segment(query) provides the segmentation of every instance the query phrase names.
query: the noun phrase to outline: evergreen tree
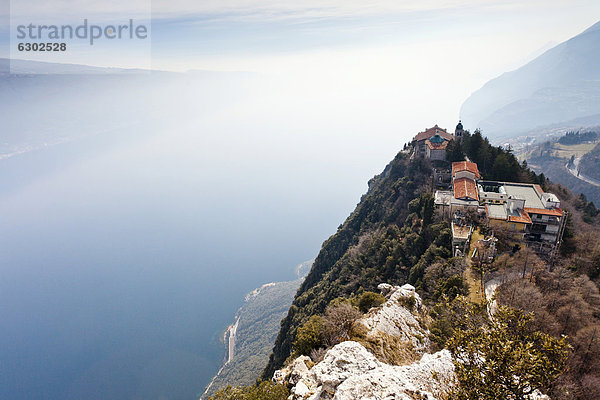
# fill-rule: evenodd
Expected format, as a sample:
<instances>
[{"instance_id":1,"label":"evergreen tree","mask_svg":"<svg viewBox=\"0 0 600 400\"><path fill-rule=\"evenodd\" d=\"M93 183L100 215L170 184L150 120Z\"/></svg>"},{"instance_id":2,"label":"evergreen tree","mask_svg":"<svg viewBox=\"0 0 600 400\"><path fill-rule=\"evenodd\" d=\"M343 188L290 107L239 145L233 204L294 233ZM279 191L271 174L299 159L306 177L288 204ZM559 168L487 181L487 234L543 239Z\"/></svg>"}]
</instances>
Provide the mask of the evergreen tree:
<instances>
[{"instance_id":1,"label":"evergreen tree","mask_svg":"<svg viewBox=\"0 0 600 400\"><path fill-rule=\"evenodd\" d=\"M532 329L533 316L516 309L501 307L487 326L470 327L457 330L447 345L455 360L455 371L458 383L451 395L453 399L466 400L525 399L535 391L544 392L548 391L565 367L569 348L565 338L558 339Z\"/></svg>"}]
</instances>

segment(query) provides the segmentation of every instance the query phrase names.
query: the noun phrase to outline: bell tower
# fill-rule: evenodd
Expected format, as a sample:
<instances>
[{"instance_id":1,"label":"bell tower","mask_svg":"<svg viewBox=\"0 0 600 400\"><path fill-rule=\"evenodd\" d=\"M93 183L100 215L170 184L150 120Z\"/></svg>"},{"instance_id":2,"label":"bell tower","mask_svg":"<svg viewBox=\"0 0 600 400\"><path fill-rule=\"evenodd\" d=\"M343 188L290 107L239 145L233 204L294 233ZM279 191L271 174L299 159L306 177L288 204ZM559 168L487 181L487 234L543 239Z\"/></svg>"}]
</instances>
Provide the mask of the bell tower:
<instances>
[{"instance_id":1,"label":"bell tower","mask_svg":"<svg viewBox=\"0 0 600 400\"><path fill-rule=\"evenodd\" d=\"M463 126L461 120L459 120L459 122L456 127L454 135L456 140L460 141L462 139L464 131Z\"/></svg>"}]
</instances>

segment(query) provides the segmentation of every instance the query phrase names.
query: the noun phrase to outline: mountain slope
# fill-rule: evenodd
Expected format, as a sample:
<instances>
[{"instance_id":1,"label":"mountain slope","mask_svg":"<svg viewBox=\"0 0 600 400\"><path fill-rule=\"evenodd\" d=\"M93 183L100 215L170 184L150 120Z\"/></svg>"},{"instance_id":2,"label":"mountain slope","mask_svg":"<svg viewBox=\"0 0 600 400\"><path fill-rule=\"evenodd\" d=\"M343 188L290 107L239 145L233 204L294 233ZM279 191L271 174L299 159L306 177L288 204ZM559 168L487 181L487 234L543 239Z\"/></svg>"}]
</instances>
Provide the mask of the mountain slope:
<instances>
[{"instance_id":1,"label":"mountain slope","mask_svg":"<svg viewBox=\"0 0 600 400\"><path fill-rule=\"evenodd\" d=\"M438 282L425 276L425 270L431 263L451 258L451 233L449 225L445 220L434 224L434 205L431 190L431 166L428 160L410 157L408 153L400 152L382 173L369 181L369 189L355 210L339 228L337 232L324 243L311 270L299 290L286 318L282 322L269 363L262 377L270 378L276 369L280 368L291 353L298 329L313 315L323 314L328 305L336 298L358 296L368 291L377 291L377 286L383 282L393 285L401 285L408 282L427 293L433 293ZM450 277L444 275L440 282Z\"/></svg>"},{"instance_id":2,"label":"mountain slope","mask_svg":"<svg viewBox=\"0 0 600 400\"><path fill-rule=\"evenodd\" d=\"M369 188L354 211L330 238L325 241L309 273L298 291L286 317L283 321L270 359L262 378L271 378L275 370L281 367L292 352L292 345L296 339L298 328L315 315L322 315L332 300L341 297L359 296L366 291L377 291L377 286L383 282L393 285L412 284L427 299L435 296L435 292L463 292L462 279L455 279L457 267L446 261L452 258L451 247L452 235L448 221L435 218L432 191L432 169L429 160L411 156L408 152L400 152L386 167L383 172L369 181ZM511 152L500 147L491 146L488 140L478 132L471 135L467 133L460 144L466 156L480 166L480 172L485 176L502 180L541 183L538 177L519 163ZM426 270L439 261L449 264L440 269L444 272L426 274Z\"/></svg>"},{"instance_id":3,"label":"mountain slope","mask_svg":"<svg viewBox=\"0 0 600 400\"><path fill-rule=\"evenodd\" d=\"M284 318L298 288L314 260L309 260L300 264L295 268L298 279L293 281L269 283L247 294L243 305L238 311L234 322L226 332L225 339L230 357L207 387L203 396L207 394L211 394L217 390L228 385L234 386L249 385L253 384L260 375L267 361L280 325L280 321ZM232 344L230 337L235 326L234 340Z\"/></svg>"},{"instance_id":4,"label":"mountain slope","mask_svg":"<svg viewBox=\"0 0 600 400\"><path fill-rule=\"evenodd\" d=\"M600 34L600 21L587 30L567 41L556 46L517 70L506 73L490 81L470 96L461 107L460 116L469 126L482 128L491 138L505 137L548 126L559 126L569 127L592 124L600 122Z\"/></svg>"},{"instance_id":5,"label":"mountain slope","mask_svg":"<svg viewBox=\"0 0 600 400\"><path fill-rule=\"evenodd\" d=\"M221 390L212 398L222 400L266 398L275 400L329 398L341 399L378 398L384 393L414 398L433 398L431 391L446 390L442 385L431 381L440 377L440 370L431 368L426 356L416 363L422 349L432 353L447 348L454 360L443 364L455 368L457 383L451 389L451 398L483 398L491 393L504 398L523 398L523 390L535 389L557 400L598 398L596 379L600 357L597 335L600 323L593 311L599 308L600 248L596 226L599 217L591 216L585 221L580 205L582 198L534 173L518 161L511 150L493 146L479 133L465 134L454 153L479 163L482 176L497 180L537 183L558 196L569 215L560 253L553 265L547 264L528 248L515 249L512 235L497 235L498 249L502 254L486 267L486 280L460 257L451 257L451 233L448 223L440 213L434 214L430 162L402 152L377 176L369 182L369 190L350 216L324 244L308 276L299 290L284 320L263 378L269 380L252 386ZM519 292L520 309L512 309L512 296L499 302L496 311L490 311L478 297L463 297L471 291L480 289L480 278L483 283L495 278L499 282L515 281L532 286L529 291L539 291L537 298L530 298L529 292ZM386 296L387 289L407 283L411 284L399 288L418 292L420 299L401 296L395 305L387 301L362 308L362 299L377 299L376 287ZM474 214L466 217L476 228L477 238L491 233L488 223ZM417 383L406 373L426 365L427 373ZM569 291L559 290L551 282L562 279ZM505 384L514 381L516 376L521 388ZM469 361L465 364L464 349L468 349ZM419 325L424 331L408 333ZM515 375L513 365L524 367ZM547 369L539 370L541 358ZM477 279L474 287L469 284L469 279ZM586 311L574 316L573 309ZM559 293L560 301L549 300ZM496 290L507 293L501 284ZM564 369L569 354L569 370ZM482 357L491 363L481 364ZM561 335L569 330L568 339ZM418 316L409 316L416 309Z\"/></svg>"},{"instance_id":6,"label":"mountain slope","mask_svg":"<svg viewBox=\"0 0 600 400\"><path fill-rule=\"evenodd\" d=\"M566 186L574 192L583 194L589 200L596 204L600 204L600 186L591 182L586 177L593 179L598 178L598 154L600 154L600 138L594 138L584 141L565 142L567 135L557 139L555 138L545 142L528 146L514 152L520 160L526 160L530 168L538 173L542 173L553 182Z\"/></svg>"},{"instance_id":7,"label":"mountain slope","mask_svg":"<svg viewBox=\"0 0 600 400\"><path fill-rule=\"evenodd\" d=\"M580 171L595 180L600 182L600 143L599 143L588 153L583 156L581 160L580 167ZM600 204L600 201L597 203Z\"/></svg>"}]
</instances>

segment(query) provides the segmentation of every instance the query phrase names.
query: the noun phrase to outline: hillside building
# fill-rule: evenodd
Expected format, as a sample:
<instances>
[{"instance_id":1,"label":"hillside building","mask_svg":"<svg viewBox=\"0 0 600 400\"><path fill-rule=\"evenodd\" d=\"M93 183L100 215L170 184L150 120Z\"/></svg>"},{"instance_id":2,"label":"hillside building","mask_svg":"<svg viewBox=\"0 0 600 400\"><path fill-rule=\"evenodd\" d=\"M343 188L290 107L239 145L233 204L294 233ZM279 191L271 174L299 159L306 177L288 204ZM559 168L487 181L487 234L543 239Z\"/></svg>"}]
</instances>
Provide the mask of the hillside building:
<instances>
[{"instance_id":1,"label":"hillside building","mask_svg":"<svg viewBox=\"0 0 600 400\"><path fill-rule=\"evenodd\" d=\"M436 124L434 127L427 129L422 132L420 132L414 137L412 142L414 150L414 155L417 157L423 157L432 158L438 160L446 160L446 149L448 142L454 140L454 136Z\"/></svg>"},{"instance_id":2,"label":"hillside building","mask_svg":"<svg viewBox=\"0 0 600 400\"><path fill-rule=\"evenodd\" d=\"M412 141L413 153L414 157L422 157L431 159L433 161L441 161L445 162L447 159L447 148L450 142L454 140L462 140L465 131L460 120L453 135L445 129L440 127L436 124L434 127L426 129L415 136Z\"/></svg>"},{"instance_id":3,"label":"hillside building","mask_svg":"<svg viewBox=\"0 0 600 400\"><path fill-rule=\"evenodd\" d=\"M433 160L446 161L446 149L450 141L438 134L437 134L430 138L425 141L426 146L426 150L425 157Z\"/></svg>"},{"instance_id":4,"label":"hillside building","mask_svg":"<svg viewBox=\"0 0 600 400\"><path fill-rule=\"evenodd\" d=\"M452 175L453 179L462 178L467 178L474 181L480 179L481 177L476 163L465 161L456 162L452 163Z\"/></svg>"},{"instance_id":5,"label":"hillside building","mask_svg":"<svg viewBox=\"0 0 600 400\"><path fill-rule=\"evenodd\" d=\"M455 129L455 133L454 134L455 140L459 141L462 140L463 136L465 132L463 128L462 122L460 119L459 122L456 127Z\"/></svg>"},{"instance_id":6,"label":"hillside building","mask_svg":"<svg viewBox=\"0 0 600 400\"><path fill-rule=\"evenodd\" d=\"M479 198L479 194L476 183L480 176L477 165L471 162L463 161L452 163L451 178L452 185L450 191L445 191L439 190L435 192L435 203L437 208L443 210L445 215L451 215L457 211L478 210L480 206Z\"/></svg>"},{"instance_id":7,"label":"hillside building","mask_svg":"<svg viewBox=\"0 0 600 400\"><path fill-rule=\"evenodd\" d=\"M566 220L566 213L560 207L560 200L553 193L545 193L539 185L534 184L483 180L475 163L464 161L452 163L452 191L435 191L435 201L436 207L448 216L471 209L476 210L486 216L490 226L503 227L515 233L515 240L524 241L529 246L542 253L548 253L554 251L561 242Z\"/></svg>"}]
</instances>

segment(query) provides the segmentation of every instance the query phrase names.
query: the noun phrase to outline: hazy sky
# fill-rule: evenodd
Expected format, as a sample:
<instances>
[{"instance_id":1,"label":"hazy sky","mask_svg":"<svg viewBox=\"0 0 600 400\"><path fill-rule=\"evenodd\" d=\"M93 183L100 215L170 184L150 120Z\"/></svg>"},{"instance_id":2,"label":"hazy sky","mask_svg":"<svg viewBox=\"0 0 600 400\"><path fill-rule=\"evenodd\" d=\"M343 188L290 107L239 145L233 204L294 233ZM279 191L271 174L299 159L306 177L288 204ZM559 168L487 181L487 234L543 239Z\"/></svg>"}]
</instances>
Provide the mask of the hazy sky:
<instances>
[{"instance_id":1,"label":"hazy sky","mask_svg":"<svg viewBox=\"0 0 600 400\"><path fill-rule=\"evenodd\" d=\"M0 397L22 399L92 398L119 399L110 392L139 394L122 398L147 398L176 388L196 393L217 369L220 355L216 340L248 291L270 280L290 279L290 266L315 256L321 244L354 208L367 184L417 132L436 123L453 130L463 101L489 79L525 63L550 46L574 36L600 19L599 0L540 1L376 1L152 0L151 67L164 70L252 71L257 74L156 74L85 82L87 77L0 77L0 149L29 148L31 137L43 144L72 136L81 139L3 160L0 169L0 240L4 245L0 290L0 320L5 323L0 336ZM12 0L0 0L0 58L9 55L10 15L20 21L64 23L128 21L150 11L148 0ZM139 51L125 51L107 60L100 44L82 53L61 52L60 61L110 67L142 67Z\"/></svg>"},{"instance_id":2,"label":"hazy sky","mask_svg":"<svg viewBox=\"0 0 600 400\"><path fill-rule=\"evenodd\" d=\"M179 71L194 69L229 71L253 71L282 77L288 81L299 83L299 89L316 88L341 92L352 89L348 96L361 97L363 90L383 101L394 100L398 112L416 113L409 108L417 103L424 116L434 113L446 127L456 123L459 105L475 90L488 80L508 70L516 68L548 48L579 33L600 19L600 3L596 0L507 1L467 0L395 1L319 0L268 1L262 0L153 0L152 5L152 68ZM57 20L79 20L85 17L97 20L110 20L134 17L148 10L149 1L35 0L12 0L12 16L51 16ZM99 51L77 56L64 56L64 62L87 63L105 66L134 67L140 65L137 52L128 51L117 58L103 59L103 54ZM3 40L6 54L8 28L4 17ZM7 0L2 0L5 4L2 14L9 15Z\"/></svg>"}]
</instances>

